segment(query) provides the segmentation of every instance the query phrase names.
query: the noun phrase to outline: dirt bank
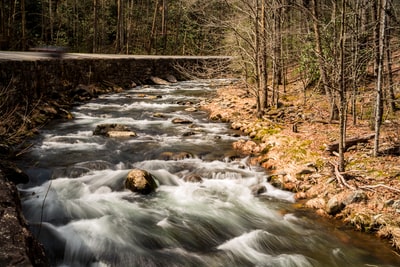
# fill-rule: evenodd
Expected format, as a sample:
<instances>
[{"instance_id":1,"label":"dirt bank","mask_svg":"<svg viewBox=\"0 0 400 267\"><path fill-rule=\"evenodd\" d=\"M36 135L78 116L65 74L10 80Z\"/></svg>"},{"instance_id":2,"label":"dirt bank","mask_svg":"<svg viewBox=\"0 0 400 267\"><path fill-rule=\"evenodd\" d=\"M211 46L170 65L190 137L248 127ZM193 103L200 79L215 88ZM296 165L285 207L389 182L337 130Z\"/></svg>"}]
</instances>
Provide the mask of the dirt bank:
<instances>
[{"instance_id":1,"label":"dirt bank","mask_svg":"<svg viewBox=\"0 0 400 267\"><path fill-rule=\"evenodd\" d=\"M386 119L383 126L381 140L381 155L376 158L371 156L373 146L371 136L372 131L369 120L361 117L354 126L349 117L347 137L366 137L350 147L346 153L346 173L339 173L336 168L338 160L334 152L328 151L329 145L337 141L339 136L339 127L337 123L328 123L326 119L330 116L326 111L326 98L315 93L304 102L301 91L296 89L296 83L292 84L291 92L281 96L282 108L269 110L262 119L257 119L255 100L244 88L241 83L220 88L216 96L202 107L210 112L210 118L214 120L229 121L233 129L239 129L252 138L250 141L241 141L234 143L234 147L243 153L251 156L251 163L260 165L272 172L271 183L276 186L296 193L296 198L301 205L314 210L320 215L341 220L355 229L369 233L388 240L392 244L395 254L400 252L400 151L399 147L400 123L398 115Z\"/></svg>"}]
</instances>

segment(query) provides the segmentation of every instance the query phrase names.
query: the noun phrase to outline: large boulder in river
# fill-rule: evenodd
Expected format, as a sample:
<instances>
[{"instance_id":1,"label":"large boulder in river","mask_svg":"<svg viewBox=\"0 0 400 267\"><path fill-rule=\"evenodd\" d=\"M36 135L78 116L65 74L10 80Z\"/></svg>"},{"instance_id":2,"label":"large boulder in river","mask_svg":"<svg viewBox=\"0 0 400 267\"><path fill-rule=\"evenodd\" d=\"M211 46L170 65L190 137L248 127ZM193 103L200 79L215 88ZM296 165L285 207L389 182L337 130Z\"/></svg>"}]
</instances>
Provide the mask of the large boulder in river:
<instances>
[{"instance_id":1,"label":"large boulder in river","mask_svg":"<svg viewBox=\"0 0 400 267\"><path fill-rule=\"evenodd\" d=\"M125 188L130 190L134 192L137 192L143 194L149 194L155 191L158 186L153 176L148 172L144 170L138 169L132 169L128 174L125 181Z\"/></svg>"},{"instance_id":2,"label":"large boulder in river","mask_svg":"<svg viewBox=\"0 0 400 267\"><path fill-rule=\"evenodd\" d=\"M97 125L95 130L93 131L93 135L101 135L109 137L132 137L136 136L136 133L129 128L128 126L120 124L99 124L101 125Z\"/></svg>"}]
</instances>

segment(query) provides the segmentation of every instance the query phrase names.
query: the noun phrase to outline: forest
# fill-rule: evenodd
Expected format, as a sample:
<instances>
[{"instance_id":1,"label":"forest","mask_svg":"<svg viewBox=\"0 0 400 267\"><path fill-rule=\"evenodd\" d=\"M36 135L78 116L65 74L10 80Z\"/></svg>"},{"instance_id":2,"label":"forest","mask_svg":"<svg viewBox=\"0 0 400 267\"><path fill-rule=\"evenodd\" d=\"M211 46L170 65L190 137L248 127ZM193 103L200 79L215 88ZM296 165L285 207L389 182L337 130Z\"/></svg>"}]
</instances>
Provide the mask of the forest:
<instances>
[{"instance_id":1,"label":"forest","mask_svg":"<svg viewBox=\"0 0 400 267\"><path fill-rule=\"evenodd\" d=\"M232 67L243 78L249 91L257 100L257 113L260 118L268 108L279 106L281 97L285 92L289 76L295 74L302 81L304 93L311 88L325 95L330 112L329 121L339 121L340 139L339 143L340 169L344 170L344 151L348 113L354 125L357 120L357 105L363 97L363 92L373 82L376 93L371 119L375 134L374 156L378 154L380 129L384 111L395 112L399 107L399 83L394 77L399 70L397 62L399 58L399 18L400 2L391 0L268 0L95 0L89 1L67 0L2 0L0 4L0 49L5 50L28 50L34 47L49 45L67 47L69 52L135 54L182 55L232 55L236 58Z\"/></svg>"}]
</instances>

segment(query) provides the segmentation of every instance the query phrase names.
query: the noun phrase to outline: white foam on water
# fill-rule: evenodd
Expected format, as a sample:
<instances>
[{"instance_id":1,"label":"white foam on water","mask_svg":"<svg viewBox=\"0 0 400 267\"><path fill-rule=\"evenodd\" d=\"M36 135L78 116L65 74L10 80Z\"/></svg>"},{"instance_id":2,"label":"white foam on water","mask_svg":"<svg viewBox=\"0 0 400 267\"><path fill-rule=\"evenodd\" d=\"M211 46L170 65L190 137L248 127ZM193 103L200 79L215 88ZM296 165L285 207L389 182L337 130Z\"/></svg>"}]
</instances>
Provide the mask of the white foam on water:
<instances>
[{"instance_id":1,"label":"white foam on water","mask_svg":"<svg viewBox=\"0 0 400 267\"><path fill-rule=\"evenodd\" d=\"M313 261L302 255L298 254L275 254L273 250L269 253L265 253L262 249L259 244L259 240L260 238L264 239L269 236L275 241L279 238L269 233L261 230L253 230L253 231L245 233L226 242L217 248L221 250L228 251L234 255L245 259L251 262L256 266L286 267L306 267L313 266L312 262Z\"/></svg>"},{"instance_id":2,"label":"white foam on water","mask_svg":"<svg viewBox=\"0 0 400 267\"><path fill-rule=\"evenodd\" d=\"M264 195L279 199L286 200L286 201L294 203L295 202L295 198L293 193L289 191L285 191L277 188L266 182L263 182L265 183L261 183L267 188L266 192L261 194L262 195Z\"/></svg>"},{"instance_id":3,"label":"white foam on water","mask_svg":"<svg viewBox=\"0 0 400 267\"><path fill-rule=\"evenodd\" d=\"M82 151L91 150L101 150L105 148L104 144L83 142L79 140L77 140L72 143L64 143L48 141L44 141L40 147L41 150L48 150L53 149L62 150L79 151L84 150Z\"/></svg>"},{"instance_id":4,"label":"white foam on water","mask_svg":"<svg viewBox=\"0 0 400 267\"><path fill-rule=\"evenodd\" d=\"M148 109L153 111L158 110L164 110L173 107L177 107L180 105L176 104L166 103L148 102L143 101L139 102L136 102L126 106L122 106L124 107L120 108L120 111L139 110Z\"/></svg>"}]
</instances>

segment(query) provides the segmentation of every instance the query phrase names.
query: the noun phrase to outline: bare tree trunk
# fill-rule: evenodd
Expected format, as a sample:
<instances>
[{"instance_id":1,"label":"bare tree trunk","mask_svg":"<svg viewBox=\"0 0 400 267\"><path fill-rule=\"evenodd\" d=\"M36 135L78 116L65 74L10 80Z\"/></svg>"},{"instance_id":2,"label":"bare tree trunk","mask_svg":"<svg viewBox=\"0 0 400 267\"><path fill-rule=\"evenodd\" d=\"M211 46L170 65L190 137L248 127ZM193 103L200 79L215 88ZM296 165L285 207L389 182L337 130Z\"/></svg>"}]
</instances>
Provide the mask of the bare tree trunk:
<instances>
[{"instance_id":1,"label":"bare tree trunk","mask_svg":"<svg viewBox=\"0 0 400 267\"><path fill-rule=\"evenodd\" d=\"M265 110L268 106L268 86L267 51L266 22L266 10L265 1L261 0L261 11L257 0L256 1L256 17L255 21L256 33L256 40L257 60L256 64L258 69L258 86L260 94L258 116L261 117L264 115Z\"/></svg>"},{"instance_id":2,"label":"bare tree trunk","mask_svg":"<svg viewBox=\"0 0 400 267\"><path fill-rule=\"evenodd\" d=\"M380 4L380 0L376 0L378 1L373 1L373 9L372 7L373 15L373 21L375 21L374 40L375 54L374 71L374 75L377 76L378 76L379 68L379 48L380 28L380 8L381 8Z\"/></svg>"},{"instance_id":3,"label":"bare tree trunk","mask_svg":"<svg viewBox=\"0 0 400 267\"><path fill-rule=\"evenodd\" d=\"M272 102L277 108L279 100L279 87L282 83L282 77L281 54L281 48L282 44L281 39L281 17L282 13L281 9L281 5L279 1L275 0L273 7L273 74L272 89L273 91Z\"/></svg>"},{"instance_id":4,"label":"bare tree trunk","mask_svg":"<svg viewBox=\"0 0 400 267\"><path fill-rule=\"evenodd\" d=\"M156 41L156 24L157 14L158 4L158 0L156 0L155 3L154 11L153 16L152 26L151 33L149 40L148 52L150 55L153 47L153 45Z\"/></svg>"},{"instance_id":5,"label":"bare tree trunk","mask_svg":"<svg viewBox=\"0 0 400 267\"><path fill-rule=\"evenodd\" d=\"M254 57L255 59L255 63L257 90L257 113L258 117L262 117L264 110L265 93L262 89L262 81L263 77L261 73L262 68L261 63L262 63L261 54L261 46L262 40L260 32L262 32L263 22L261 26L261 31L259 25L260 19L259 9L260 9L258 0L255 0L256 4L255 9L255 17L254 21L255 31L255 53ZM262 0L261 12L263 18L264 2Z\"/></svg>"},{"instance_id":6,"label":"bare tree trunk","mask_svg":"<svg viewBox=\"0 0 400 267\"><path fill-rule=\"evenodd\" d=\"M50 35L50 42L53 42L54 26L54 21L52 9L53 9L52 6L52 0L49 0L49 4L48 9L49 7L49 13Z\"/></svg>"},{"instance_id":7,"label":"bare tree trunk","mask_svg":"<svg viewBox=\"0 0 400 267\"><path fill-rule=\"evenodd\" d=\"M134 5L133 4L133 0L128 0L127 3L127 12L126 27L126 31L125 46L126 54L129 54L130 50L131 34L133 26L133 16L132 14Z\"/></svg>"},{"instance_id":8,"label":"bare tree trunk","mask_svg":"<svg viewBox=\"0 0 400 267\"><path fill-rule=\"evenodd\" d=\"M3 38L6 36L6 24L7 26L6 20L5 5L4 1L1 1L0 4L0 19L1 17L0 26L0 33Z\"/></svg>"},{"instance_id":9,"label":"bare tree trunk","mask_svg":"<svg viewBox=\"0 0 400 267\"><path fill-rule=\"evenodd\" d=\"M387 33L385 36L386 57L386 62L388 77L388 92L387 97L388 95L388 101L391 112L394 113L396 110L395 97L394 88L394 84L392 66L392 52L390 42L391 33L389 28L387 28ZM388 25L388 21L386 24Z\"/></svg>"},{"instance_id":10,"label":"bare tree trunk","mask_svg":"<svg viewBox=\"0 0 400 267\"><path fill-rule=\"evenodd\" d=\"M164 53L167 47L167 30L168 12L168 7L167 0L163 0L162 5L162 33L163 47Z\"/></svg>"},{"instance_id":11,"label":"bare tree trunk","mask_svg":"<svg viewBox=\"0 0 400 267\"><path fill-rule=\"evenodd\" d=\"M26 41L26 15L25 4L25 0L21 0L20 4L21 6L21 48L22 50L26 50L27 46Z\"/></svg>"},{"instance_id":12,"label":"bare tree trunk","mask_svg":"<svg viewBox=\"0 0 400 267\"><path fill-rule=\"evenodd\" d=\"M125 43L124 38L124 4L123 6L124 0L117 0L117 26L116 45L116 51L117 53L121 53L122 50Z\"/></svg>"},{"instance_id":13,"label":"bare tree trunk","mask_svg":"<svg viewBox=\"0 0 400 267\"><path fill-rule=\"evenodd\" d=\"M378 73L376 93L375 121L375 134L373 154L374 158L378 156L379 148L379 141L381 124L382 120L383 108L382 98L383 78L383 63L384 59L385 39L386 14L387 0L379 0L379 36L378 43L379 47L378 51Z\"/></svg>"},{"instance_id":14,"label":"bare tree trunk","mask_svg":"<svg viewBox=\"0 0 400 267\"><path fill-rule=\"evenodd\" d=\"M346 137L346 123L347 109L346 90L345 67L344 61L345 55L345 23L346 23L345 19L346 11L345 9L346 5L346 1L344 0L342 2L341 26L340 33L340 68L339 97L340 95L339 115L340 134L339 143L339 163L338 165L340 173L345 171L345 160L344 149L346 145L345 143Z\"/></svg>"},{"instance_id":15,"label":"bare tree trunk","mask_svg":"<svg viewBox=\"0 0 400 267\"><path fill-rule=\"evenodd\" d=\"M331 121L333 118L334 111L336 107L334 96L330 89L328 85L328 77L324 60L325 56L324 52L322 48L321 31L319 23L319 11L318 0L312 0L312 10L311 12L313 16L313 26L315 41L316 48L315 48L318 59L318 64L319 70L325 93L327 95L328 99L331 104Z\"/></svg>"},{"instance_id":16,"label":"bare tree trunk","mask_svg":"<svg viewBox=\"0 0 400 267\"><path fill-rule=\"evenodd\" d=\"M97 52L97 48L98 30L98 11L97 13L98 7L98 0L93 0L93 43L92 52L95 53Z\"/></svg>"}]
</instances>

